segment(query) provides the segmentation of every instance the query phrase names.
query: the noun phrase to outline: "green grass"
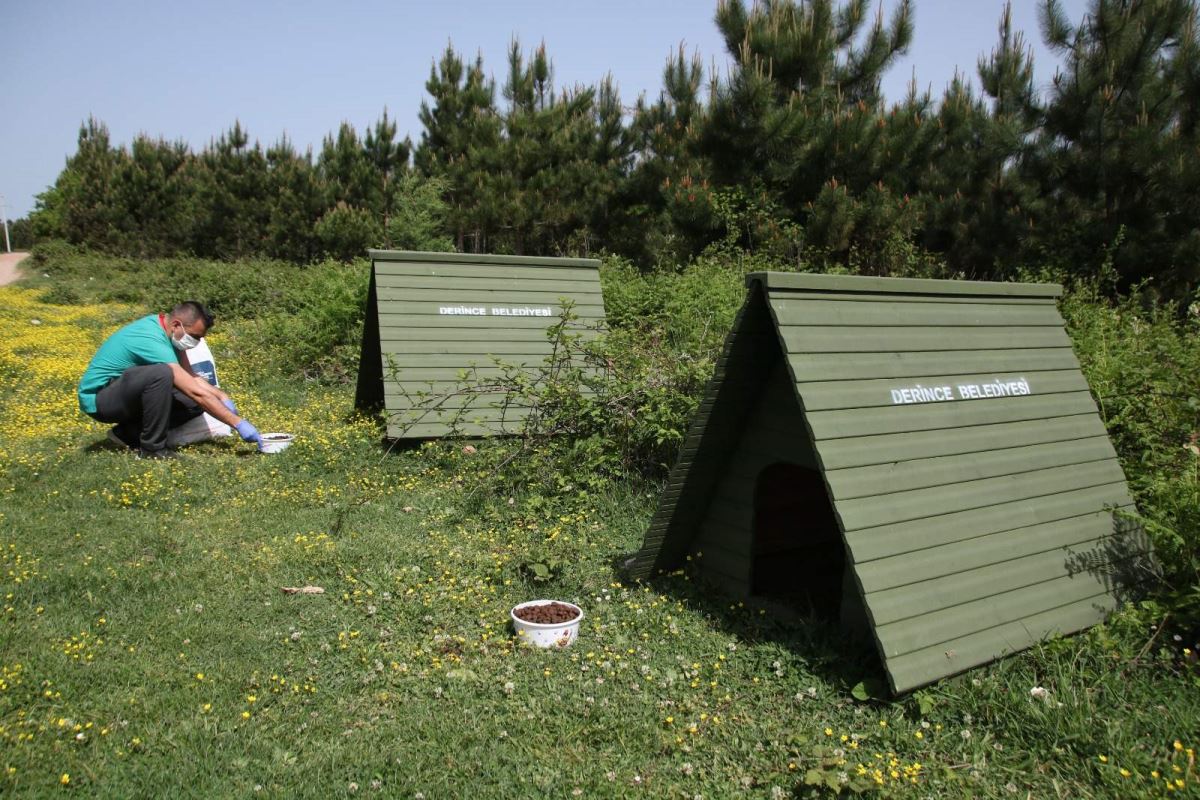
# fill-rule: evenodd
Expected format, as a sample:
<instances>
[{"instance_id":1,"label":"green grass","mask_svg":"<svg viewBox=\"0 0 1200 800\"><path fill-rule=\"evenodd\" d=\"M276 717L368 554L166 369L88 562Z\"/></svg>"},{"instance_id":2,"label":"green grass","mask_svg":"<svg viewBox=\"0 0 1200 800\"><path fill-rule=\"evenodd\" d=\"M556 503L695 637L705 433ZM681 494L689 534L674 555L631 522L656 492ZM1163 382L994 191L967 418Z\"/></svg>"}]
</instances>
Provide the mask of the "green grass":
<instances>
[{"instance_id":1,"label":"green grass","mask_svg":"<svg viewBox=\"0 0 1200 800\"><path fill-rule=\"evenodd\" d=\"M1200 781L1188 758L1200 739L1200 683L1179 642L1148 627L1149 615L1133 610L1086 634L1058 641L894 701L855 700L854 685L881 675L869 649L826 626L784 620L713 592L681 573L644 584L622 584L619 563L638 548L658 487L633 483L546 503L522 496L492 501L472 491L493 442L471 457L450 446L386 452L374 425L351 416L352 387L330 387L256 374L250 357L219 364L226 387L259 427L298 432L299 442L278 457L256 456L247 445L225 441L190 448L179 463L147 463L98 445L105 429L73 413L72 380L92 341L121 317L119 308L47 306L32 293L4 288L0 297L0 573L0 788L9 795L164 796L588 797L830 796L838 790L921 797L1150 797L1168 794L1165 779L1185 782L1170 794L1195 794ZM558 653L516 646L507 623L511 605L538 596L579 602L587 614L578 644ZM557 564L549 581L533 581L530 564L539 559ZM324 595L283 595L281 586L323 586Z\"/></svg>"}]
</instances>

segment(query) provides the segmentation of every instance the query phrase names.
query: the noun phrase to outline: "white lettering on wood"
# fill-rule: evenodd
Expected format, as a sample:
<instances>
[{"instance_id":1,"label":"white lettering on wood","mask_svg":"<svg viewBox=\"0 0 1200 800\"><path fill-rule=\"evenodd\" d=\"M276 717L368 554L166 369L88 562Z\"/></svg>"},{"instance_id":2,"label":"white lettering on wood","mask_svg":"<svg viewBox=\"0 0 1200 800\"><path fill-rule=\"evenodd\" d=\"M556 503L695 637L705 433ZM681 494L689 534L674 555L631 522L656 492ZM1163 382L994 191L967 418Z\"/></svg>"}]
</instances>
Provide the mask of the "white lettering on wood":
<instances>
[{"instance_id":1,"label":"white lettering on wood","mask_svg":"<svg viewBox=\"0 0 1200 800\"><path fill-rule=\"evenodd\" d=\"M553 317L553 310L549 307L513 306L481 306L453 305L451 306L438 306L438 315L467 316L496 316L519 317Z\"/></svg>"},{"instance_id":2,"label":"white lettering on wood","mask_svg":"<svg viewBox=\"0 0 1200 800\"><path fill-rule=\"evenodd\" d=\"M925 386L921 384L889 389L891 404L915 404L963 400L1000 398L1024 396L1032 394L1030 383L1023 376L1019 378L997 379L975 383L962 383L955 386Z\"/></svg>"}]
</instances>

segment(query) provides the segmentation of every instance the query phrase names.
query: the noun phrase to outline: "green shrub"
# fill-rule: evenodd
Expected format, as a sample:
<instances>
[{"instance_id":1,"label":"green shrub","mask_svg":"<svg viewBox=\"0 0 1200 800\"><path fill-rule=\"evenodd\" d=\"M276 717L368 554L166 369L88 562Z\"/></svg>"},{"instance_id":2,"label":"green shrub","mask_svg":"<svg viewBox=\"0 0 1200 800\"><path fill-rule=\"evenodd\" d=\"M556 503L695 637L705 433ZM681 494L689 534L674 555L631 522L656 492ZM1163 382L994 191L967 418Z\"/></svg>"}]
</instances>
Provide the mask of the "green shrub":
<instances>
[{"instance_id":1,"label":"green shrub","mask_svg":"<svg viewBox=\"0 0 1200 800\"><path fill-rule=\"evenodd\" d=\"M614 258L606 261L601 271L608 325L617 330L640 331L644 335L657 336L656 346L701 359L715 359L745 295L745 276L751 272L771 268L770 264L757 258L740 254L729 256L709 254L680 271L665 269L643 274L626 261Z\"/></svg>"},{"instance_id":2,"label":"green shrub","mask_svg":"<svg viewBox=\"0 0 1200 800\"><path fill-rule=\"evenodd\" d=\"M340 201L337 206L325 213L315 225L314 232L321 245L324 252L331 257L346 260L362 256L366 250L381 241L383 233L380 223L369 210L349 206Z\"/></svg>"},{"instance_id":3,"label":"green shrub","mask_svg":"<svg viewBox=\"0 0 1200 800\"><path fill-rule=\"evenodd\" d=\"M446 235L448 208L443 198L448 192L447 184L440 178L420 178L414 172L400 177L397 187L394 208L385 226L386 246L394 249L445 252L452 252L454 248L452 239Z\"/></svg>"},{"instance_id":4,"label":"green shrub","mask_svg":"<svg viewBox=\"0 0 1200 800\"><path fill-rule=\"evenodd\" d=\"M497 495L519 491L554 496L585 489L595 491L614 480L662 478L674 462L735 315L745 296L745 274L773 266L759 257L711 253L682 271L662 270L643 275L626 261L610 257L601 268L608 328L600 338L583 336L570 312L548 329L554 352L543 364L524 369L497 359L502 375L496 379L467 376L447 393L412 392L409 398L414 408L395 419L402 427L439 413L453 428L472 419L483 403L533 409L513 447L495 446L473 461L474 474L488 492ZM457 397L469 398L460 413L442 412Z\"/></svg>"},{"instance_id":5,"label":"green shrub","mask_svg":"<svg viewBox=\"0 0 1200 800\"><path fill-rule=\"evenodd\" d=\"M1200 632L1200 446L1200 322L1195 303L1183 316L1170 307L1145 307L1137 295L1112 301L1105 298L1095 283L1074 287L1063 300L1062 307L1076 351L1120 459L1162 569L1161 593L1166 606L1193 636Z\"/></svg>"},{"instance_id":6,"label":"green shrub","mask_svg":"<svg viewBox=\"0 0 1200 800\"><path fill-rule=\"evenodd\" d=\"M369 271L365 261L349 263L327 261L302 267L269 258L230 262L188 258L144 260L115 257L81 250L58 241L40 245L35 251L41 274L30 283L45 287L43 297L49 302L119 302L139 307L146 312L167 310L185 298L200 300L212 310L221 329L228 323L238 323L233 343L234 356L252 361L251 368L261 372L338 381L353 377L356 372Z\"/></svg>"},{"instance_id":7,"label":"green shrub","mask_svg":"<svg viewBox=\"0 0 1200 800\"><path fill-rule=\"evenodd\" d=\"M353 381L356 377L369 275L369 265L364 261L349 263L327 261L298 270L282 288L277 299L258 313L250 324L242 326L239 334L247 351L266 355L259 367L267 367L279 374L331 381Z\"/></svg>"},{"instance_id":8,"label":"green shrub","mask_svg":"<svg viewBox=\"0 0 1200 800\"><path fill-rule=\"evenodd\" d=\"M647 337L645 329L618 329L599 336L579 323L569 307L547 331L552 353L540 364L528 368L496 359L501 375L484 377L467 374L447 393L407 392L413 410L398 414L395 420L402 428L438 414L454 430L473 419L485 405L530 409L513 452L504 452L485 483L495 495L523 490L556 496L583 488L596 490L613 480L629 477L661 477L674 459L711 368L711 361L661 347L662 335ZM450 398L467 398L462 408L450 413Z\"/></svg>"},{"instance_id":9,"label":"green shrub","mask_svg":"<svg viewBox=\"0 0 1200 800\"><path fill-rule=\"evenodd\" d=\"M82 300L78 292L69 285L54 285L42 293L38 298L40 302L57 305L76 305L81 304Z\"/></svg>"},{"instance_id":10,"label":"green shrub","mask_svg":"<svg viewBox=\"0 0 1200 800\"><path fill-rule=\"evenodd\" d=\"M36 244L30 252L30 262L38 269L44 271L52 266L56 266L77 255L81 251L73 245L61 239L54 239Z\"/></svg>"}]
</instances>

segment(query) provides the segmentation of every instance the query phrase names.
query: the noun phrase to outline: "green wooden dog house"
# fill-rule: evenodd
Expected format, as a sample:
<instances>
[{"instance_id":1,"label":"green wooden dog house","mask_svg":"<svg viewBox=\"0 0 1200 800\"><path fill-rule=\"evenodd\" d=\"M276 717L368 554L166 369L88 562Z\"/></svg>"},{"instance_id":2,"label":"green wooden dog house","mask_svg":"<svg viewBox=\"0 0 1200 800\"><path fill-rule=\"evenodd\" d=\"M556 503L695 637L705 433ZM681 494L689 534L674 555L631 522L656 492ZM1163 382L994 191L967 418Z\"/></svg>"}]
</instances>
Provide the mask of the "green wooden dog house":
<instances>
[{"instance_id":1,"label":"green wooden dog house","mask_svg":"<svg viewBox=\"0 0 1200 800\"><path fill-rule=\"evenodd\" d=\"M545 330L560 318L564 301L570 301L580 329L588 332L604 320L598 260L371 250L372 263L356 397L356 408L386 411L389 438L421 439L440 437L455 432L476 436L517 432L525 415L523 408L504 407L479 393L442 397L456 390L464 373L483 378L500 373L494 359L519 367L540 365L552 349Z\"/></svg>"},{"instance_id":2,"label":"green wooden dog house","mask_svg":"<svg viewBox=\"0 0 1200 800\"><path fill-rule=\"evenodd\" d=\"M1125 479L1055 305L1060 286L766 273L748 276L748 293L631 570L639 578L678 568L689 555L703 576L736 594L786 598L843 623L870 628L893 692L906 691L1030 646L1047 636L1075 632L1102 620L1149 557L1144 535L1115 510L1133 508Z\"/></svg>"}]
</instances>

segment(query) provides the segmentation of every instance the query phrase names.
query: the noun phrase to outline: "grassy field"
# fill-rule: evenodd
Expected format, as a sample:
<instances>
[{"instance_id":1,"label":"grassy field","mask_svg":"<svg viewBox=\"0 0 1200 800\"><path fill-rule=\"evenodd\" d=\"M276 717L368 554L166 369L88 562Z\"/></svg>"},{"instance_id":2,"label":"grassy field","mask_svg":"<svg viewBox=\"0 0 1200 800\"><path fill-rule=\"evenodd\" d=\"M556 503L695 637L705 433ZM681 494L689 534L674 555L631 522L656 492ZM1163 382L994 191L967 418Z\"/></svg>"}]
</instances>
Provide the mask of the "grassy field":
<instances>
[{"instance_id":1,"label":"grassy field","mask_svg":"<svg viewBox=\"0 0 1200 800\"><path fill-rule=\"evenodd\" d=\"M157 796L604 797L789 797L857 792L920 797L1152 797L1200 793L1193 749L1200 743L1200 688L1189 644L1145 625L1145 616L1127 612L1107 625L893 701L855 699L854 685L881 675L869 650L827 627L789 621L707 591L681 572L647 584L625 584L617 567L637 547L656 500L656 487L633 484L547 503L520 496L492 502L472 493L482 458L452 446L388 452L374 423L351 415L352 390L260 374L233 324L210 338L219 360L222 383L259 428L298 433L294 447L272 458L231 440L194 446L176 463L144 462L104 446L104 428L76 412L74 384L101 337L145 309L114 305L49 305L35 289L0 288L0 793L15 796ZM586 612L580 642L565 652L536 652L513 643L507 612L517 602L545 595L577 602ZM323 595L284 595L281 586L321 585ZM549 580L534 580L533 562L553 564Z\"/></svg>"}]
</instances>

